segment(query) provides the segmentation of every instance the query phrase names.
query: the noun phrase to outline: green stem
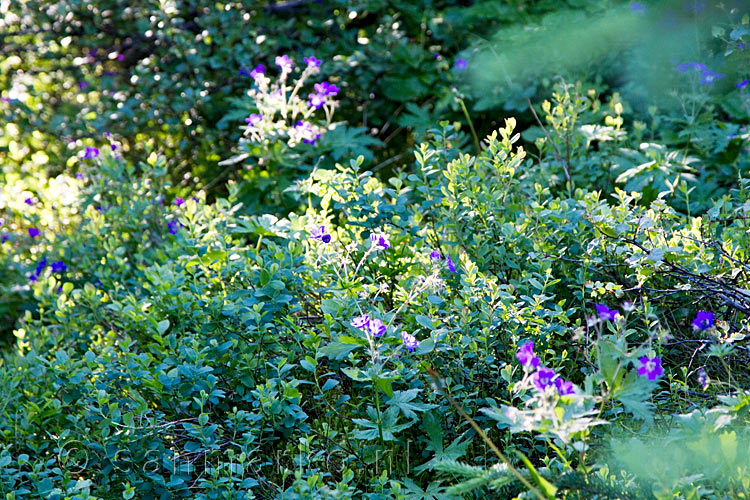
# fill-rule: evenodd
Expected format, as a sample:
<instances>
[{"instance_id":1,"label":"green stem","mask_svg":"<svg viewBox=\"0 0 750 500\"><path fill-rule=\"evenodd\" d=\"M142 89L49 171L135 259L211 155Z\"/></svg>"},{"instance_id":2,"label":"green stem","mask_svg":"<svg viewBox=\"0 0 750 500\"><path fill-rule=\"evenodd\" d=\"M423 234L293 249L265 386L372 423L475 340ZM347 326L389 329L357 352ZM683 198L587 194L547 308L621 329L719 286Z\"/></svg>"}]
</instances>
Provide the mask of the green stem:
<instances>
[{"instance_id":1,"label":"green stem","mask_svg":"<svg viewBox=\"0 0 750 500\"><path fill-rule=\"evenodd\" d=\"M457 97L459 103L467 120L469 126L471 131L477 155L481 154L481 149L479 141L474 126L464 102L463 99Z\"/></svg>"},{"instance_id":2,"label":"green stem","mask_svg":"<svg viewBox=\"0 0 750 500\"><path fill-rule=\"evenodd\" d=\"M377 385L377 376L373 380L373 387L375 392L375 396L376 408L378 419L378 428L380 444L384 449L384 441L382 429L382 420L380 406L379 395L379 391Z\"/></svg>"}]
</instances>

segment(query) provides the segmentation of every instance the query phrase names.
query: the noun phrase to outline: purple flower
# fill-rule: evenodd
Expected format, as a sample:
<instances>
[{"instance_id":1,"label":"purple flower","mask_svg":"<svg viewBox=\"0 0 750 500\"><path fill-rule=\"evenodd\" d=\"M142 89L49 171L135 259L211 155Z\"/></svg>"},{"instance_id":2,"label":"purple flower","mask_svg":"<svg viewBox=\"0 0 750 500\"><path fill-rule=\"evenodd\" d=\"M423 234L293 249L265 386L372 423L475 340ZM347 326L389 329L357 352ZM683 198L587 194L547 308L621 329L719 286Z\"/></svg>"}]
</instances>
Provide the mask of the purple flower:
<instances>
[{"instance_id":1,"label":"purple flower","mask_svg":"<svg viewBox=\"0 0 750 500\"><path fill-rule=\"evenodd\" d=\"M563 379L559 377L554 380L554 384L556 388L558 393L562 396L572 394L575 392L574 386L573 386L572 382Z\"/></svg>"},{"instance_id":2,"label":"purple flower","mask_svg":"<svg viewBox=\"0 0 750 500\"><path fill-rule=\"evenodd\" d=\"M179 231L179 227L180 223L176 220L172 220L167 222L168 229L170 234L175 234Z\"/></svg>"},{"instance_id":3,"label":"purple flower","mask_svg":"<svg viewBox=\"0 0 750 500\"><path fill-rule=\"evenodd\" d=\"M691 69L702 71L706 70L706 66L700 63L694 62L686 62L682 63L676 67L676 70L680 72L686 72Z\"/></svg>"},{"instance_id":4,"label":"purple flower","mask_svg":"<svg viewBox=\"0 0 750 500\"><path fill-rule=\"evenodd\" d=\"M468 66L468 62L466 59L462 58L458 58L455 62L454 67L456 71L461 71L465 70Z\"/></svg>"},{"instance_id":5,"label":"purple flower","mask_svg":"<svg viewBox=\"0 0 750 500\"><path fill-rule=\"evenodd\" d=\"M179 207L185 203L185 201L183 198L179 198L179 197L174 200L174 204Z\"/></svg>"},{"instance_id":6,"label":"purple flower","mask_svg":"<svg viewBox=\"0 0 750 500\"><path fill-rule=\"evenodd\" d=\"M62 261L56 261L58 262L53 262L51 265L51 269L53 273L60 273L64 272L67 268L66 264Z\"/></svg>"},{"instance_id":7,"label":"purple flower","mask_svg":"<svg viewBox=\"0 0 750 500\"><path fill-rule=\"evenodd\" d=\"M659 357L650 358L647 356L642 356L639 360L641 364L637 371L640 376L646 376L650 380L654 380L659 377L663 374L663 369L661 365L662 361Z\"/></svg>"},{"instance_id":8,"label":"purple flower","mask_svg":"<svg viewBox=\"0 0 750 500\"><path fill-rule=\"evenodd\" d=\"M434 261L434 260L438 260L441 259L441 255L438 250L432 250L429 255L430 259Z\"/></svg>"},{"instance_id":9,"label":"purple flower","mask_svg":"<svg viewBox=\"0 0 750 500\"><path fill-rule=\"evenodd\" d=\"M81 90L86 89L89 85L89 83L85 81L82 81L78 83L78 85Z\"/></svg>"},{"instance_id":10,"label":"purple flower","mask_svg":"<svg viewBox=\"0 0 750 500\"><path fill-rule=\"evenodd\" d=\"M714 314L711 312L703 311L699 311L694 319L691 323L695 329L704 330L710 328L714 325Z\"/></svg>"},{"instance_id":11,"label":"purple flower","mask_svg":"<svg viewBox=\"0 0 750 500\"><path fill-rule=\"evenodd\" d=\"M401 331L402 342L408 351L413 352L418 347L419 343L413 335Z\"/></svg>"},{"instance_id":12,"label":"purple flower","mask_svg":"<svg viewBox=\"0 0 750 500\"><path fill-rule=\"evenodd\" d=\"M380 320L376 318L370 320L367 326L367 331L375 337L381 337L386 331L386 325Z\"/></svg>"},{"instance_id":13,"label":"purple flower","mask_svg":"<svg viewBox=\"0 0 750 500\"><path fill-rule=\"evenodd\" d=\"M323 97L328 96L333 96L337 95L340 90L335 84L331 84L326 81L314 84L314 89L316 93Z\"/></svg>"},{"instance_id":14,"label":"purple flower","mask_svg":"<svg viewBox=\"0 0 750 500\"><path fill-rule=\"evenodd\" d=\"M317 140L318 139L322 136L321 135L320 133L316 133L310 138L305 138L303 139L303 143L314 145Z\"/></svg>"},{"instance_id":15,"label":"purple flower","mask_svg":"<svg viewBox=\"0 0 750 500\"><path fill-rule=\"evenodd\" d=\"M37 282L38 280L38 275L37 275L33 273L28 276L29 281L33 282Z\"/></svg>"},{"instance_id":16,"label":"purple flower","mask_svg":"<svg viewBox=\"0 0 750 500\"><path fill-rule=\"evenodd\" d=\"M529 341L519 347L519 349L516 354L518 360L522 366L526 367L537 368L540 364L540 360L534 353L534 341Z\"/></svg>"},{"instance_id":17,"label":"purple flower","mask_svg":"<svg viewBox=\"0 0 750 500\"><path fill-rule=\"evenodd\" d=\"M293 67L293 62L291 58L287 55L277 56L275 59L275 64L280 67L282 73L288 73L292 71Z\"/></svg>"},{"instance_id":18,"label":"purple flower","mask_svg":"<svg viewBox=\"0 0 750 500\"><path fill-rule=\"evenodd\" d=\"M370 236L371 242L373 246L377 246L384 249L388 249L390 246L390 242L386 234L379 233L372 233Z\"/></svg>"},{"instance_id":19,"label":"purple flower","mask_svg":"<svg viewBox=\"0 0 750 500\"><path fill-rule=\"evenodd\" d=\"M453 273L457 273L457 269L456 269L455 265L450 256L446 256L446 264L449 271Z\"/></svg>"},{"instance_id":20,"label":"purple flower","mask_svg":"<svg viewBox=\"0 0 750 500\"><path fill-rule=\"evenodd\" d=\"M118 62L119 61L124 61L125 58L124 54L121 53L117 55Z\"/></svg>"},{"instance_id":21,"label":"purple flower","mask_svg":"<svg viewBox=\"0 0 750 500\"><path fill-rule=\"evenodd\" d=\"M35 228L31 227L33 228L28 228L28 233L31 238L33 238L37 237L40 233L39 229Z\"/></svg>"},{"instance_id":22,"label":"purple flower","mask_svg":"<svg viewBox=\"0 0 750 500\"><path fill-rule=\"evenodd\" d=\"M245 76L250 77L251 75L251 70L244 66L242 66L239 71L239 73L241 76Z\"/></svg>"},{"instance_id":23,"label":"purple flower","mask_svg":"<svg viewBox=\"0 0 750 500\"><path fill-rule=\"evenodd\" d=\"M33 199L29 197L24 200L24 203L30 206L33 206L34 204L34 203Z\"/></svg>"},{"instance_id":24,"label":"purple flower","mask_svg":"<svg viewBox=\"0 0 750 500\"><path fill-rule=\"evenodd\" d=\"M746 79L740 82L735 85L736 88L742 89L748 86L749 83L750 85L750 79Z\"/></svg>"},{"instance_id":25,"label":"purple flower","mask_svg":"<svg viewBox=\"0 0 750 500\"><path fill-rule=\"evenodd\" d=\"M46 256L42 258L42 259L37 265L34 272L38 277L46 267L47 265L47 260Z\"/></svg>"},{"instance_id":26,"label":"purple flower","mask_svg":"<svg viewBox=\"0 0 750 500\"><path fill-rule=\"evenodd\" d=\"M313 229L310 233L310 237L321 241L324 243L329 243L331 240L331 235L325 231L325 226L322 225L317 228Z\"/></svg>"},{"instance_id":27,"label":"purple flower","mask_svg":"<svg viewBox=\"0 0 750 500\"><path fill-rule=\"evenodd\" d=\"M315 93L310 93L308 96L310 106L316 109L320 109L325 103L325 96Z\"/></svg>"},{"instance_id":28,"label":"purple flower","mask_svg":"<svg viewBox=\"0 0 750 500\"><path fill-rule=\"evenodd\" d=\"M440 56L440 54L438 53L434 53L433 56L434 59L438 59Z\"/></svg>"},{"instance_id":29,"label":"purple flower","mask_svg":"<svg viewBox=\"0 0 750 500\"><path fill-rule=\"evenodd\" d=\"M308 67L318 68L321 64L321 61L316 58L317 57L312 56L310 57L305 57L304 60Z\"/></svg>"},{"instance_id":30,"label":"purple flower","mask_svg":"<svg viewBox=\"0 0 750 500\"><path fill-rule=\"evenodd\" d=\"M645 5L641 2L632 2L634 3L630 4L629 9L634 12L641 14L645 13L647 9Z\"/></svg>"},{"instance_id":31,"label":"purple flower","mask_svg":"<svg viewBox=\"0 0 750 500\"><path fill-rule=\"evenodd\" d=\"M315 132L311 123L306 121L301 121L300 119L294 127L294 128L302 133L303 142L312 145L314 145L316 141L322 135L318 132Z\"/></svg>"},{"instance_id":32,"label":"purple flower","mask_svg":"<svg viewBox=\"0 0 750 500\"><path fill-rule=\"evenodd\" d=\"M112 151L116 151L117 149L117 145L113 143L111 144L110 145Z\"/></svg>"},{"instance_id":33,"label":"purple flower","mask_svg":"<svg viewBox=\"0 0 750 500\"><path fill-rule=\"evenodd\" d=\"M249 117L245 119L246 123L251 127L255 126L262 121L263 117L263 115L259 113L254 113L249 116Z\"/></svg>"},{"instance_id":34,"label":"purple flower","mask_svg":"<svg viewBox=\"0 0 750 500\"><path fill-rule=\"evenodd\" d=\"M365 329L369 325L370 319L369 315L365 314L364 315L358 316L352 319L351 325L359 329Z\"/></svg>"},{"instance_id":35,"label":"purple flower","mask_svg":"<svg viewBox=\"0 0 750 500\"><path fill-rule=\"evenodd\" d=\"M256 78L262 76L265 74L265 70L266 70L265 66L261 64L258 64L248 75L254 79L258 79Z\"/></svg>"},{"instance_id":36,"label":"purple flower","mask_svg":"<svg viewBox=\"0 0 750 500\"><path fill-rule=\"evenodd\" d=\"M10 235L8 233L4 233L1 237L0 235L0 243L4 243L10 239Z\"/></svg>"},{"instance_id":37,"label":"purple flower","mask_svg":"<svg viewBox=\"0 0 750 500\"><path fill-rule=\"evenodd\" d=\"M98 148L94 147L86 147L84 156L82 157L85 159L92 159L96 158L99 154L100 152Z\"/></svg>"},{"instance_id":38,"label":"purple flower","mask_svg":"<svg viewBox=\"0 0 750 500\"><path fill-rule=\"evenodd\" d=\"M596 304L595 306L597 313L601 319L613 321L619 313L619 311L615 309L609 309L606 305L600 304Z\"/></svg>"},{"instance_id":39,"label":"purple flower","mask_svg":"<svg viewBox=\"0 0 750 500\"><path fill-rule=\"evenodd\" d=\"M553 379L555 375L554 371L550 369L542 367L532 376L532 380L535 385L540 391L551 385Z\"/></svg>"},{"instance_id":40,"label":"purple flower","mask_svg":"<svg viewBox=\"0 0 750 500\"><path fill-rule=\"evenodd\" d=\"M703 84L712 85L716 81L726 77L726 75L708 70L703 71L699 80L699 83Z\"/></svg>"}]
</instances>

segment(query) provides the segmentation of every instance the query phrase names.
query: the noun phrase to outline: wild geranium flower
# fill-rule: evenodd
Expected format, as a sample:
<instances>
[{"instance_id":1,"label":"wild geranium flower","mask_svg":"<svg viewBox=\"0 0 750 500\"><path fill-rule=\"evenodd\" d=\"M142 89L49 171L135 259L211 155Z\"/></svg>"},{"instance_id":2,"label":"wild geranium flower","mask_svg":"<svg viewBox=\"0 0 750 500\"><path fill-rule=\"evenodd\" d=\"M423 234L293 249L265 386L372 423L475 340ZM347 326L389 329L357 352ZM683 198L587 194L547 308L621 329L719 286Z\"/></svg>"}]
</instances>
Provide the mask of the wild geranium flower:
<instances>
[{"instance_id":1,"label":"wild geranium flower","mask_svg":"<svg viewBox=\"0 0 750 500\"><path fill-rule=\"evenodd\" d=\"M309 56L311 57L306 57L305 56L304 61L308 67L312 67L315 68L320 67L321 63L320 59L319 61L315 56Z\"/></svg>"},{"instance_id":2,"label":"wild geranium flower","mask_svg":"<svg viewBox=\"0 0 750 500\"><path fill-rule=\"evenodd\" d=\"M402 342L408 351L413 352L418 347L419 343L413 335L401 331Z\"/></svg>"},{"instance_id":3,"label":"wild geranium flower","mask_svg":"<svg viewBox=\"0 0 750 500\"><path fill-rule=\"evenodd\" d=\"M254 79L260 76L264 76L266 69L264 65L260 64L259 63L248 75Z\"/></svg>"},{"instance_id":4,"label":"wild geranium flower","mask_svg":"<svg viewBox=\"0 0 750 500\"><path fill-rule=\"evenodd\" d=\"M699 83L703 84L712 85L716 81L726 77L727 75L708 70L703 71L699 80Z\"/></svg>"},{"instance_id":5,"label":"wild geranium flower","mask_svg":"<svg viewBox=\"0 0 750 500\"><path fill-rule=\"evenodd\" d=\"M650 358L647 356L643 356L638 360L641 364L637 371L640 376L644 376L648 378L648 380L654 380L659 377L663 374L663 369L661 365L662 361L659 357Z\"/></svg>"},{"instance_id":6,"label":"wild geranium flower","mask_svg":"<svg viewBox=\"0 0 750 500\"><path fill-rule=\"evenodd\" d=\"M554 384L557 390L558 394L562 396L572 394L575 392L574 386L573 386L572 382L563 379L559 377L554 380Z\"/></svg>"},{"instance_id":7,"label":"wild geranium flower","mask_svg":"<svg viewBox=\"0 0 750 500\"><path fill-rule=\"evenodd\" d=\"M302 138L302 142L307 144L314 145L317 139L321 137L321 133L316 131L313 126L310 122L300 120L293 128L298 132L300 137Z\"/></svg>"},{"instance_id":8,"label":"wild geranium flower","mask_svg":"<svg viewBox=\"0 0 750 500\"><path fill-rule=\"evenodd\" d=\"M331 240L331 235L327 233L324 226L320 226L314 229L310 233L310 238L315 239L322 241L324 243L329 243Z\"/></svg>"},{"instance_id":9,"label":"wild geranium flower","mask_svg":"<svg viewBox=\"0 0 750 500\"><path fill-rule=\"evenodd\" d=\"M704 330L710 328L714 325L714 314L711 312L703 311L699 311L696 316L691 323L695 329Z\"/></svg>"},{"instance_id":10,"label":"wild geranium flower","mask_svg":"<svg viewBox=\"0 0 750 500\"><path fill-rule=\"evenodd\" d=\"M532 381L539 390L542 391L551 384L553 379L555 375L554 371L550 369L542 367L537 370L532 377Z\"/></svg>"},{"instance_id":11,"label":"wild geranium flower","mask_svg":"<svg viewBox=\"0 0 750 500\"><path fill-rule=\"evenodd\" d=\"M386 234L380 233L371 233L370 237L372 245L380 248L387 249L390 247L390 242Z\"/></svg>"},{"instance_id":12,"label":"wild geranium flower","mask_svg":"<svg viewBox=\"0 0 750 500\"><path fill-rule=\"evenodd\" d=\"M615 309L609 309L606 305L600 304L596 304L595 306L597 313L601 319L613 321L619 313L619 311Z\"/></svg>"},{"instance_id":13,"label":"wild geranium flower","mask_svg":"<svg viewBox=\"0 0 750 500\"><path fill-rule=\"evenodd\" d=\"M316 93L322 96L333 96L337 95L340 90L335 84L331 84L326 81L314 84L314 89Z\"/></svg>"},{"instance_id":14,"label":"wild geranium flower","mask_svg":"<svg viewBox=\"0 0 750 500\"><path fill-rule=\"evenodd\" d=\"M170 234L176 234L179 230L180 223L176 220L172 220L167 222L168 229Z\"/></svg>"},{"instance_id":15,"label":"wild geranium flower","mask_svg":"<svg viewBox=\"0 0 750 500\"><path fill-rule=\"evenodd\" d=\"M520 346L516 354L518 360L522 366L526 367L537 368L540 364L540 360L534 353L534 341L529 341Z\"/></svg>"},{"instance_id":16,"label":"wild geranium flower","mask_svg":"<svg viewBox=\"0 0 750 500\"><path fill-rule=\"evenodd\" d=\"M454 67L456 71L461 71L465 70L468 66L468 62L466 59L462 58L458 58L455 62Z\"/></svg>"},{"instance_id":17,"label":"wild geranium flower","mask_svg":"<svg viewBox=\"0 0 750 500\"><path fill-rule=\"evenodd\" d=\"M42 259L37 265L34 272L37 276L40 275L47 265L47 260L46 256L42 258Z\"/></svg>"},{"instance_id":18,"label":"wild geranium flower","mask_svg":"<svg viewBox=\"0 0 750 500\"><path fill-rule=\"evenodd\" d=\"M429 255L430 259L434 261L435 260L439 260L441 259L441 255L438 250L432 250Z\"/></svg>"},{"instance_id":19,"label":"wild geranium flower","mask_svg":"<svg viewBox=\"0 0 750 500\"><path fill-rule=\"evenodd\" d=\"M174 200L174 204L179 207L185 203L185 201L183 198L179 198L179 197Z\"/></svg>"},{"instance_id":20,"label":"wild geranium flower","mask_svg":"<svg viewBox=\"0 0 750 500\"><path fill-rule=\"evenodd\" d=\"M53 273L60 273L64 272L67 268L66 264L62 261L56 261L51 264L51 269Z\"/></svg>"},{"instance_id":21,"label":"wild geranium flower","mask_svg":"<svg viewBox=\"0 0 750 500\"><path fill-rule=\"evenodd\" d=\"M706 66L700 63L696 62L686 62L679 64L675 69L680 72L686 72L691 69L699 71L702 71L706 70Z\"/></svg>"},{"instance_id":22,"label":"wild geranium flower","mask_svg":"<svg viewBox=\"0 0 750 500\"><path fill-rule=\"evenodd\" d=\"M311 93L308 95L309 105L316 109L320 109L325 103L325 96L315 93Z\"/></svg>"},{"instance_id":23,"label":"wild geranium flower","mask_svg":"<svg viewBox=\"0 0 750 500\"><path fill-rule=\"evenodd\" d=\"M457 269L456 269L455 265L450 256L446 256L446 264L449 271L453 273L457 273Z\"/></svg>"},{"instance_id":24,"label":"wild geranium flower","mask_svg":"<svg viewBox=\"0 0 750 500\"><path fill-rule=\"evenodd\" d=\"M360 316L354 317L351 322L351 325L359 329L365 329L369 325L370 319L369 314L365 314Z\"/></svg>"},{"instance_id":25,"label":"wild geranium flower","mask_svg":"<svg viewBox=\"0 0 750 500\"><path fill-rule=\"evenodd\" d=\"M86 159L92 159L96 158L99 154L100 152L98 148L94 147L86 147L85 152L83 158Z\"/></svg>"},{"instance_id":26,"label":"wild geranium flower","mask_svg":"<svg viewBox=\"0 0 750 500\"><path fill-rule=\"evenodd\" d=\"M40 233L39 229L35 228L31 227L33 228L28 228L28 233L31 238L36 238Z\"/></svg>"},{"instance_id":27,"label":"wild geranium flower","mask_svg":"<svg viewBox=\"0 0 750 500\"><path fill-rule=\"evenodd\" d=\"M288 73L292 71L293 67L293 61L287 54L282 56L277 56L275 59L275 64L280 68L283 73Z\"/></svg>"},{"instance_id":28,"label":"wild geranium flower","mask_svg":"<svg viewBox=\"0 0 750 500\"><path fill-rule=\"evenodd\" d=\"M748 86L749 83L750 85L750 79L746 79L740 82L735 85L736 88L742 89Z\"/></svg>"},{"instance_id":29,"label":"wild geranium flower","mask_svg":"<svg viewBox=\"0 0 750 500\"><path fill-rule=\"evenodd\" d=\"M252 113L249 117L245 119L246 123L251 127L255 126L263 120L263 115L259 113Z\"/></svg>"},{"instance_id":30,"label":"wild geranium flower","mask_svg":"<svg viewBox=\"0 0 750 500\"><path fill-rule=\"evenodd\" d=\"M372 318L369 322L367 326L367 331L375 337L381 337L385 333L387 328L385 324L380 320L376 318Z\"/></svg>"}]
</instances>

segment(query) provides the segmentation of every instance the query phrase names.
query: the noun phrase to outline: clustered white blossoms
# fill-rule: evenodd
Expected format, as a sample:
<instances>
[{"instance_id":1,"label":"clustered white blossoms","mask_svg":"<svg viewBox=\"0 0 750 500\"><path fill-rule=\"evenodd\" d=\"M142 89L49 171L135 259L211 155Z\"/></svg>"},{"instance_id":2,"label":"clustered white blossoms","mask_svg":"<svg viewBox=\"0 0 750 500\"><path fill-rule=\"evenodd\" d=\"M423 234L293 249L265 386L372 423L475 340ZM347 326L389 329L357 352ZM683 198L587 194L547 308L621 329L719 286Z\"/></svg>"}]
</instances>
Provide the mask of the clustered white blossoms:
<instances>
[{"instance_id":1,"label":"clustered white blossoms","mask_svg":"<svg viewBox=\"0 0 750 500\"><path fill-rule=\"evenodd\" d=\"M253 79L255 85L247 93L254 100L257 111L245 119L244 135L246 140L258 143L268 141L285 140L289 147L294 147L301 143L312 145L330 128L334 111L338 103L335 99L340 89L334 84L325 81L313 84L314 92L309 92L306 100L301 92L309 77L319 74L321 62L313 56L304 58L305 65L295 83L290 77L295 71L294 61L287 55L275 57L275 63L280 72L274 81L268 76L265 66L259 65L249 72L242 72ZM316 112L322 109L325 116L324 120L315 116Z\"/></svg>"}]
</instances>

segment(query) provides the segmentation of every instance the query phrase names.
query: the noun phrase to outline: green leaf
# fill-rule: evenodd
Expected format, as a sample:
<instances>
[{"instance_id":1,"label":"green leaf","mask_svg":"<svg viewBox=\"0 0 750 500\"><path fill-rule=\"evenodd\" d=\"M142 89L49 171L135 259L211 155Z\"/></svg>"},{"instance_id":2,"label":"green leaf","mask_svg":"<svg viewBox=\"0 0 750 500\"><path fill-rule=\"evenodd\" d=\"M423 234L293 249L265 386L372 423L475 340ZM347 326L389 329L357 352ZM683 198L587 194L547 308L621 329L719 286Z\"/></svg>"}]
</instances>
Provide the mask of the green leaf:
<instances>
[{"instance_id":1,"label":"green leaf","mask_svg":"<svg viewBox=\"0 0 750 500\"><path fill-rule=\"evenodd\" d=\"M532 480L545 496L550 500L554 500L557 488L540 475L533 465L525 455L519 451L515 452L524 463L530 474Z\"/></svg>"},{"instance_id":2,"label":"green leaf","mask_svg":"<svg viewBox=\"0 0 750 500\"><path fill-rule=\"evenodd\" d=\"M392 383L390 379L378 378L376 384L376 386L384 392L388 397L392 398L394 393L392 387Z\"/></svg>"},{"instance_id":3,"label":"green leaf","mask_svg":"<svg viewBox=\"0 0 750 500\"><path fill-rule=\"evenodd\" d=\"M169 328L170 324L169 320L166 319L161 321L157 324L157 330L160 335L163 335L166 331Z\"/></svg>"},{"instance_id":4,"label":"green leaf","mask_svg":"<svg viewBox=\"0 0 750 500\"><path fill-rule=\"evenodd\" d=\"M333 360L338 360L345 359L349 354L360 346L351 344L344 343L340 341L332 341L324 347L318 349L318 355L327 357Z\"/></svg>"},{"instance_id":5,"label":"green leaf","mask_svg":"<svg viewBox=\"0 0 750 500\"><path fill-rule=\"evenodd\" d=\"M335 379L329 378L324 384L321 389L325 392L339 385L339 381Z\"/></svg>"},{"instance_id":6,"label":"green leaf","mask_svg":"<svg viewBox=\"0 0 750 500\"><path fill-rule=\"evenodd\" d=\"M415 402L414 401L417 397L421 389L411 389L406 391L391 391L390 398L387 402L387 404L398 408L407 419L412 419L417 418L416 412L425 412L436 407L438 405Z\"/></svg>"},{"instance_id":7,"label":"green leaf","mask_svg":"<svg viewBox=\"0 0 750 500\"><path fill-rule=\"evenodd\" d=\"M417 315L415 318L417 322L417 323L431 331L432 329L433 331L433 324L431 319L425 316L421 315Z\"/></svg>"}]
</instances>

